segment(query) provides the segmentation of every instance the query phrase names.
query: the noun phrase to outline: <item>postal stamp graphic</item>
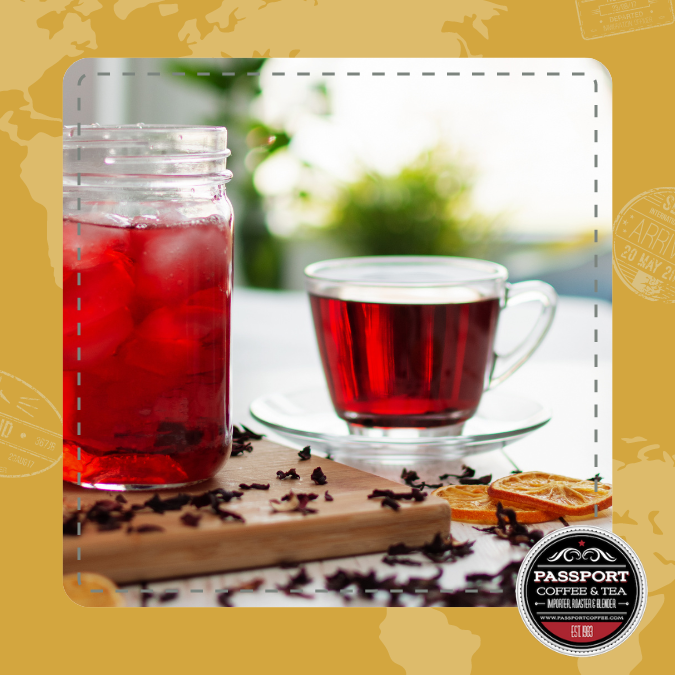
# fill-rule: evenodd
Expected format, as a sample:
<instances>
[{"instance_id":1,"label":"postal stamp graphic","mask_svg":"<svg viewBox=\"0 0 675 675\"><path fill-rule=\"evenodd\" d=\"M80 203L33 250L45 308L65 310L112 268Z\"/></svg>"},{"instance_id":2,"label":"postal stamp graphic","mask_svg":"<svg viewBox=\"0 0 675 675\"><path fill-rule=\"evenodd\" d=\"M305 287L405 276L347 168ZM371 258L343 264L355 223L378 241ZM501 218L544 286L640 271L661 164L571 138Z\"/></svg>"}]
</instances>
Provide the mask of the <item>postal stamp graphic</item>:
<instances>
[{"instance_id":1,"label":"postal stamp graphic","mask_svg":"<svg viewBox=\"0 0 675 675\"><path fill-rule=\"evenodd\" d=\"M43 394L26 382L4 371L0 371L0 478L14 478L35 475L51 468L60 460L62 453L61 429L62 423L61 415L55 407Z\"/></svg>"},{"instance_id":2,"label":"postal stamp graphic","mask_svg":"<svg viewBox=\"0 0 675 675\"><path fill-rule=\"evenodd\" d=\"M672 0L625 0L617 2L607 2L607 0L576 0L577 10L583 38L588 40L668 25L675 21L675 16L673 11Z\"/></svg>"},{"instance_id":3,"label":"postal stamp graphic","mask_svg":"<svg viewBox=\"0 0 675 675\"><path fill-rule=\"evenodd\" d=\"M633 199L621 210L614 223L614 241L613 258L614 268L621 280L636 294L650 301L675 302L675 188L656 188L641 194Z\"/></svg>"}]
</instances>

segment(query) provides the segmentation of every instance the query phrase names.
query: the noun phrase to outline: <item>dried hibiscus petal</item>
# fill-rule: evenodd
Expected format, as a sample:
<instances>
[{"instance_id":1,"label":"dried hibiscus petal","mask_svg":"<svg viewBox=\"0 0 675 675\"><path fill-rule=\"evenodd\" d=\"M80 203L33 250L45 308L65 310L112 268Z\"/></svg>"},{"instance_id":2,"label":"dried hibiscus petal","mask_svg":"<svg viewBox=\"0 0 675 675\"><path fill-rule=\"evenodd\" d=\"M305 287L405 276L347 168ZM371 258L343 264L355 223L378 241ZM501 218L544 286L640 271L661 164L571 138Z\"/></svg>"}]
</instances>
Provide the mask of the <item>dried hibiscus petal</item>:
<instances>
[{"instance_id":1,"label":"dried hibiscus petal","mask_svg":"<svg viewBox=\"0 0 675 675\"><path fill-rule=\"evenodd\" d=\"M543 537L543 532L539 530L529 530L525 525L518 523L516 513L512 508L504 508L501 502L498 502L497 507L496 514L498 521L498 525L485 528L473 528L481 531L491 533L502 539L507 539L511 544L516 545L522 544L531 547Z\"/></svg>"},{"instance_id":2,"label":"dried hibiscus petal","mask_svg":"<svg viewBox=\"0 0 675 675\"><path fill-rule=\"evenodd\" d=\"M251 443L247 442L233 441L232 445L231 456L235 457L241 455L245 452L251 453L253 449Z\"/></svg>"},{"instance_id":3,"label":"dried hibiscus petal","mask_svg":"<svg viewBox=\"0 0 675 675\"><path fill-rule=\"evenodd\" d=\"M281 470L277 471L277 479L283 480L287 478L294 479L300 479L300 477L297 473L295 468L291 468L291 469L285 472Z\"/></svg>"},{"instance_id":4,"label":"dried hibiscus petal","mask_svg":"<svg viewBox=\"0 0 675 675\"><path fill-rule=\"evenodd\" d=\"M79 534L78 529L79 517L78 513L75 513L63 521L63 534L67 536L75 536ZM83 528L81 526L80 530Z\"/></svg>"},{"instance_id":5,"label":"dried hibiscus petal","mask_svg":"<svg viewBox=\"0 0 675 675\"><path fill-rule=\"evenodd\" d=\"M257 440L261 440L264 436L262 434L258 434L254 432L244 425L242 425L242 431L235 425L233 425L233 439L243 441Z\"/></svg>"},{"instance_id":6,"label":"dried hibiscus petal","mask_svg":"<svg viewBox=\"0 0 675 675\"><path fill-rule=\"evenodd\" d=\"M310 477L315 484L320 485L325 485L327 482L327 478L321 469L321 467L316 467L312 473Z\"/></svg>"},{"instance_id":7,"label":"dried hibiscus petal","mask_svg":"<svg viewBox=\"0 0 675 675\"><path fill-rule=\"evenodd\" d=\"M313 596L300 592L301 587L306 585L312 582L312 579L308 575L304 567L300 569L297 575L291 577L285 585L277 585L277 588L288 595L298 595L304 598L312 598Z\"/></svg>"},{"instance_id":8,"label":"dried hibiscus petal","mask_svg":"<svg viewBox=\"0 0 675 675\"><path fill-rule=\"evenodd\" d=\"M279 500L270 500L270 505L272 508L273 512L299 512L305 515L319 512L316 510L307 506L309 502L318 497L318 495L312 494L296 494L291 491Z\"/></svg>"},{"instance_id":9,"label":"dried hibiscus petal","mask_svg":"<svg viewBox=\"0 0 675 675\"><path fill-rule=\"evenodd\" d=\"M389 497L385 497L382 501L381 506L384 507L388 507L395 511L399 511L400 507L399 503L395 500Z\"/></svg>"},{"instance_id":10,"label":"dried hibiscus petal","mask_svg":"<svg viewBox=\"0 0 675 675\"><path fill-rule=\"evenodd\" d=\"M180 519L184 525L191 527L198 527L199 522L202 518L201 514L184 513Z\"/></svg>"},{"instance_id":11,"label":"dried hibiscus petal","mask_svg":"<svg viewBox=\"0 0 675 675\"><path fill-rule=\"evenodd\" d=\"M127 532L147 533L152 532L164 532L164 528L160 526L156 525L148 524L144 524L146 525L141 525L135 528L131 527L127 528Z\"/></svg>"},{"instance_id":12,"label":"dried hibiscus petal","mask_svg":"<svg viewBox=\"0 0 675 675\"><path fill-rule=\"evenodd\" d=\"M392 566L396 565L415 566L420 566L423 564L421 562L415 561L409 558L404 558L395 556L385 555L382 560L382 562L388 565Z\"/></svg>"},{"instance_id":13,"label":"dried hibiscus petal","mask_svg":"<svg viewBox=\"0 0 675 675\"><path fill-rule=\"evenodd\" d=\"M216 510L216 514L224 521L231 519L242 523L246 523L244 517L232 511L223 508L220 504Z\"/></svg>"},{"instance_id":14,"label":"dried hibiscus petal","mask_svg":"<svg viewBox=\"0 0 675 675\"><path fill-rule=\"evenodd\" d=\"M163 513L166 511L179 510L183 508L186 504L190 503L192 498L186 494L180 494L164 500L160 498L159 494L155 494L152 498L146 501L144 505L149 507L157 513Z\"/></svg>"},{"instance_id":15,"label":"dried hibiscus petal","mask_svg":"<svg viewBox=\"0 0 675 675\"><path fill-rule=\"evenodd\" d=\"M255 578L250 581L224 589L217 593L217 599L220 605L224 607L233 607L229 600L230 594L243 590L252 591L256 591L264 583L264 579L260 578Z\"/></svg>"},{"instance_id":16,"label":"dried hibiscus petal","mask_svg":"<svg viewBox=\"0 0 675 675\"><path fill-rule=\"evenodd\" d=\"M378 498L385 497L393 498L394 494L393 490L385 489L374 489L370 495L368 495L368 499L373 499Z\"/></svg>"}]
</instances>

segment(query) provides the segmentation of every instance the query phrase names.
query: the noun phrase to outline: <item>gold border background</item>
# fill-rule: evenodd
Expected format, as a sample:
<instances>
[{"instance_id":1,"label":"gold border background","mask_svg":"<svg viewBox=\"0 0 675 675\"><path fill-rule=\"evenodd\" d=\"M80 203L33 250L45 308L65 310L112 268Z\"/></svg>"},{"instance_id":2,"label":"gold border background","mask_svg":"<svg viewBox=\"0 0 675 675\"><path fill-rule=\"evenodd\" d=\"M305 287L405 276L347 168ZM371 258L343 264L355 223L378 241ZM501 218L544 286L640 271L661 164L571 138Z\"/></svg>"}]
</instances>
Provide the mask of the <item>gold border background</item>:
<instances>
[{"instance_id":1,"label":"gold border background","mask_svg":"<svg viewBox=\"0 0 675 675\"><path fill-rule=\"evenodd\" d=\"M2 6L0 96L0 185L3 193L0 233L0 367L31 383L61 408L61 296L47 248L60 249L60 187L53 177L61 172L61 91L63 74L75 60L86 57L274 56L335 57L591 57L605 64L614 79L614 214L633 197L649 189L674 184L675 126L672 121L674 25L583 41L574 1L506 0L501 5L482 0L437 0L411 5L400 0L173 0L7 0ZM58 470L25 479L1 481L2 542L3 664L16 673L59 664L74 673L95 668L100 673L146 672L171 665L171 672L217 668L244 672L351 671L383 674L529 672L614 674L663 672L675 611L675 506L671 498L675 477L672 437L672 305L645 302L614 277L614 435L615 531L635 549L646 567L651 594L643 624L626 643L606 655L585 659L566 658L543 647L526 630L515 609L267 609L154 611L141 617L138 611L86 610L69 601L61 587L60 478Z\"/></svg>"}]
</instances>

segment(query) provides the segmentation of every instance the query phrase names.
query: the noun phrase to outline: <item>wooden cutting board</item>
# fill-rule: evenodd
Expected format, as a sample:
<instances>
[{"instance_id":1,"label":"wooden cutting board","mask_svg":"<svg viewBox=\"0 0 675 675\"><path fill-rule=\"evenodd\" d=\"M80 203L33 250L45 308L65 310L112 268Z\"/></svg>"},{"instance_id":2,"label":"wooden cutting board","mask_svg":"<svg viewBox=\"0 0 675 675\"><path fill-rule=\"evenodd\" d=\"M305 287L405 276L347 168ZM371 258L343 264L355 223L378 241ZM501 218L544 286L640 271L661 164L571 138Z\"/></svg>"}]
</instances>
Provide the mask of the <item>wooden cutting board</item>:
<instances>
[{"instance_id":1,"label":"wooden cutting board","mask_svg":"<svg viewBox=\"0 0 675 675\"><path fill-rule=\"evenodd\" d=\"M238 491L240 483L270 483L268 491L251 490L222 506L244 517L246 522L222 521L205 507L198 528L186 526L180 519L185 512L198 513L193 506L163 513L139 513L130 524L134 529L144 525L160 525L164 531L128 532L126 526L118 530L99 532L95 523L85 523L81 535L64 536L64 573L99 572L119 583L126 583L178 577L385 551L390 545L401 542L416 546L431 540L436 533L448 533L450 523L450 506L443 500L430 496L423 502L401 501L398 512L381 505L381 499L367 499L374 488L410 491L407 487L336 462L317 457L301 462L296 451L262 439L253 443L253 453L231 458L214 479L180 491L193 496L218 487ZM279 499L291 490L297 493L315 493L320 497L308 504L319 512L306 516L299 513L273 513L269 499ZM86 489L64 483L64 505L76 508L78 499L82 510L87 510L96 500L113 499L119 493ZM152 492L126 493L125 509L136 503L141 504L152 497ZM309 476L319 465L329 480L325 486L316 486ZM294 467L301 480L278 480L276 472ZM178 491L159 491L162 500L175 495ZM331 503L324 500L326 488L334 499Z\"/></svg>"}]
</instances>

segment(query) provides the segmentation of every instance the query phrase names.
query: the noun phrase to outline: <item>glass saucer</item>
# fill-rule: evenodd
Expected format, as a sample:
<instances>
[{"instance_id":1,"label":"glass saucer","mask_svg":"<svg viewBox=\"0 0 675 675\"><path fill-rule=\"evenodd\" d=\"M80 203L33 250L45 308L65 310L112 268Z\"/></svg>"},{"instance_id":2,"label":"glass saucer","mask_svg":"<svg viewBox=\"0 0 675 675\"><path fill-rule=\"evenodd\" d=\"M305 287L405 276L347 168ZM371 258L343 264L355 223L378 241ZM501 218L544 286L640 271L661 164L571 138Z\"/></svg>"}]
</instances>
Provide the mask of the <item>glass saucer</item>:
<instances>
[{"instance_id":1,"label":"glass saucer","mask_svg":"<svg viewBox=\"0 0 675 675\"><path fill-rule=\"evenodd\" d=\"M257 398L250 406L251 416L258 422L267 427L280 437L296 445L311 445L313 451L328 453L339 462L356 459L389 464L403 465L421 461L454 460L471 455L500 449L545 425L551 418L551 411L547 406L518 395L489 391L484 394L476 415L465 423L461 430L455 429L453 435L403 437L395 435L375 437L351 434L348 424L336 415L327 388L318 386L289 393L278 393Z\"/></svg>"}]
</instances>

